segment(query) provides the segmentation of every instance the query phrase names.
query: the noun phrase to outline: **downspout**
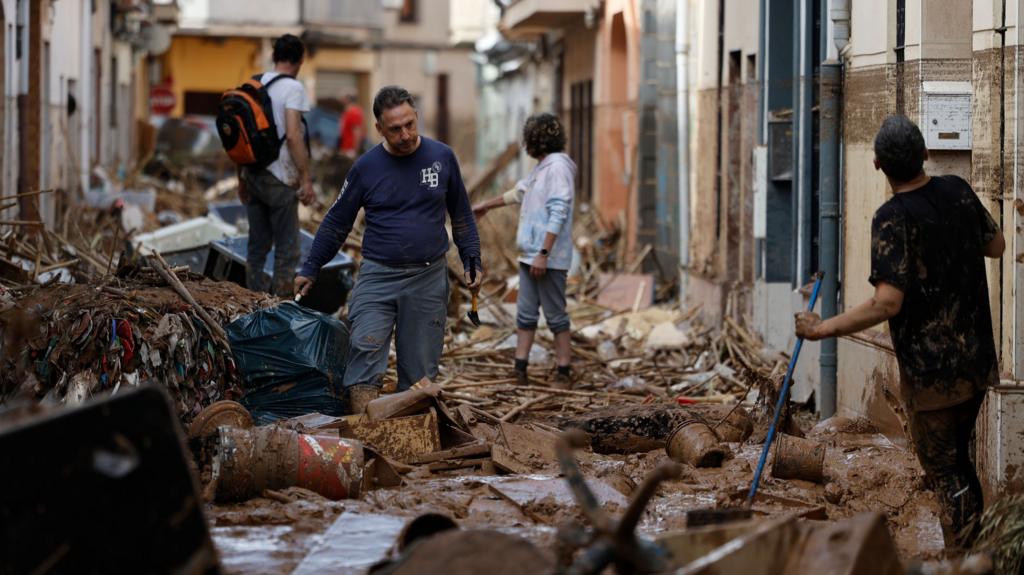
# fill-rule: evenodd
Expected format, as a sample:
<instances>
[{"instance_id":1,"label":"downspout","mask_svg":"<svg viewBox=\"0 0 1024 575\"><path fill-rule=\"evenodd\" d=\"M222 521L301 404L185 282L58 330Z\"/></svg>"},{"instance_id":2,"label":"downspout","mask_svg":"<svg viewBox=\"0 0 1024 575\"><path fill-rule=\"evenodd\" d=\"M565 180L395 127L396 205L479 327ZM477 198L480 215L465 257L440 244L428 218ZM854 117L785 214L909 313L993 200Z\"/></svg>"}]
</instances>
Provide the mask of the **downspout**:
<instances>
[{"instance_id":1,"label":"downspout","mask_svg":"<svg viewBox=\"0 0 1024 575\"><path fill-rule=\"evenodd\" d=\"M1006 0L1001 1L1001 26L996 30L1000 35L1000 67L999 90L999 183L998 194L1000 198L1005 197L1005 158L1006 124L1005 101L1005 54L1007 25L1006 21L1007 17ZM1004 331L1004 306L1000 301L999 310L999 328L1000 340L997 348L1002 349L1002 342L1007 337ZM1000 300L1003 300L1004 270L1003 262L1000 260L998 268L999 272ZM1001 228L1004 215L1004 200L1000 199L998 203L998 221Z\"/></svg>"},{"instance_id":2,"label":"downspout","mask_svg":"<svg viewBox=\"0 0 1024 575\"><path fill-rule=\"evenodd\" d=\"M896 47L894 48L896 59L896 113L902 115L906 113L905 106L905 87L904 72L905 50L906 14L906 0L897 0L897 16Z\"/></svg>"},{"instance_id":3,"label":"downspout","mask_svg":"<svg viewBox=\"0 0 1024 575\"><path fill-rule=\"evenodd\" d=\"M92 37L92 5L94 0L87 0L81 3L82 17L80 44L80 76L79 81L80 91L77 108L80 122L79 165L80 186L83 194L89 190L90 177L91 115L94 109L92 83L92 62L93 58Z\"/></svg>"},{"instance_id":4,"label":"downspout","mask_svg":"<svg viewBox=\"0 0 1024 575\"><path fill-rule=\"evenodd\" d=\"M839 163L840 139L842 125L841 112L843 66L841 60L841 55L849 43L850 31L849 0L832 0L832 10L828 11L830 0L821 0L823 15L829 14L833 22L833 40L840 55L840 59L829 58L828 35L822 34L823 42L822 49L824 60L820 68L820 149L819 153L820 171L820 246L819 258L824 277L822 285L822 301L821 314L823 318L834 317L838 311L839 237L840 204L839 199L839 182L842 176ZM822 341L820 351L820 394L819 409L822 419L835 415L837 405L837 372L838 368L837 341L834 337Z\"/></svg>"},{"instance_id":5,"label":"downspout","mask_svg":"<svg viewBox=\"0 0 1024 575\"><path fill-rule=\"evenodd\" d=\"M689 0L677 0L675 30L676 84L677 91L677 168L679 207L679 251L680 279L679 302L686 300L688 270L690 263L689 253L690 229L690 169L689 165L690 151L689 124L689 51L688 24Z\"/></svg>"}]
</instances>

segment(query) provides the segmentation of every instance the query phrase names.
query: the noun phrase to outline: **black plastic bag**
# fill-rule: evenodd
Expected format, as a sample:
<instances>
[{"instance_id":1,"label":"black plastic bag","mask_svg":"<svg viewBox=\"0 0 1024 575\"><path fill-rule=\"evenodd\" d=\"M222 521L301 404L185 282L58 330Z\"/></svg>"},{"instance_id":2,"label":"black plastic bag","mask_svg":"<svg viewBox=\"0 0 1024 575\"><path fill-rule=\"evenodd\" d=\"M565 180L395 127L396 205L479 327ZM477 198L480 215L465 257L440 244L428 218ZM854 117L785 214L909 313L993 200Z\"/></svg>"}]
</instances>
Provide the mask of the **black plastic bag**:
<instances>
[{"instance_id":1,"label":"black plastic bag","mask_svg":"<svg viewBox=\"0 0 1024 575\"><path fill-rule=\"evenodd\" d=\"M257 424L262 425L280 419L294 417L314 412L330 415L343 415L342 384L348 348L349 330L345 323L333 317L291 302L284 302L279 305L249 314L229 324L226 330L236 363L241 373L243 387L247 392L240 401L252 414Z\"/></svg>"}]
</instances>

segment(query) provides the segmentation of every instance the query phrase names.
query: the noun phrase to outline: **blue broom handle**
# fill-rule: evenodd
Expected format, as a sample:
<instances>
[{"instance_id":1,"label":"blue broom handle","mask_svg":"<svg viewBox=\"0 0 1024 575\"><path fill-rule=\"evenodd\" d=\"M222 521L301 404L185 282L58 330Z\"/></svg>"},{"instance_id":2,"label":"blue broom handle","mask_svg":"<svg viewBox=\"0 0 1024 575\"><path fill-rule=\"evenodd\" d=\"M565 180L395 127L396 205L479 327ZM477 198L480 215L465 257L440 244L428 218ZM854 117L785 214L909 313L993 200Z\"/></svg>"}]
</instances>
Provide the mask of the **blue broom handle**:
<instances>
[{"instance_id":1,"label":"blue broom handle","mask_svg":"<svg viewBox=\"0 0 1024 575\"><path fill-rule=\"evenodd\" d=\"M780 394L776 404L773 419L768 431L764 446L762 450L755 474L747 499L748 508L752 503L758 488L760 480L775 434L780 415L787 397L792 377L803 343L803 338L797 338L793 354L789 363ZM818 298L824 272L817 272L807 311L812 312Z\"/></svg>"}]
</instances>

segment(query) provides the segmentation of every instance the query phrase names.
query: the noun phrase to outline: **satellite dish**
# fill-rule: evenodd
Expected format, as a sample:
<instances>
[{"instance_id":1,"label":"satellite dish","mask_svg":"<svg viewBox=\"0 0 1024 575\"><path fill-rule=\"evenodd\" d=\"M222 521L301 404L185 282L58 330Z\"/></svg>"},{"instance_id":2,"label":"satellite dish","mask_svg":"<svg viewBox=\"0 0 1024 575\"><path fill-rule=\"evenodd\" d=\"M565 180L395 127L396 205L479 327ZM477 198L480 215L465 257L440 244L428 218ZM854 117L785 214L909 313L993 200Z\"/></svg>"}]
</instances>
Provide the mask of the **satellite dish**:
<instances>
[{"instance_id":1,"label":"satellite dish","mask_svg":"<svg viewBox=\"0 0 1024 575\"><path fill-rule=\"evenodd\" d=\"M147 51L150 55L157 56L166 52L169 48L171 44L171 35L168 29L164 26L156 24L151 24L142 28L140 32L140 41L141 47Z\"/></svg>"}]
</instances>

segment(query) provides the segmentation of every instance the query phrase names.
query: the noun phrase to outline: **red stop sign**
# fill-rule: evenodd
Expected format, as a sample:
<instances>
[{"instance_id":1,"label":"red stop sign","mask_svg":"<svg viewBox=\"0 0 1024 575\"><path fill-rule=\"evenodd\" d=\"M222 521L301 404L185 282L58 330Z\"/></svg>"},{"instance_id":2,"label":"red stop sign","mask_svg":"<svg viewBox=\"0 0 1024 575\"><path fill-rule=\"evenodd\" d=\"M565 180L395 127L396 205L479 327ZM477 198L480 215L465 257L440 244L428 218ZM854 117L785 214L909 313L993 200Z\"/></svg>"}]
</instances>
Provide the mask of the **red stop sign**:
<instances>
[{"instance_id":1,"label":"red stop sign","mask_svg":"<svg viewBox=\"0 0 1024 575\"><path fill-rule=\"evenodd\" d=\"M176 99L173 91L166 86L153 86L150 92L150 99L151 113L159 115L166 115L171 113L176 103Z\"/></svg>"}]
</instances>

